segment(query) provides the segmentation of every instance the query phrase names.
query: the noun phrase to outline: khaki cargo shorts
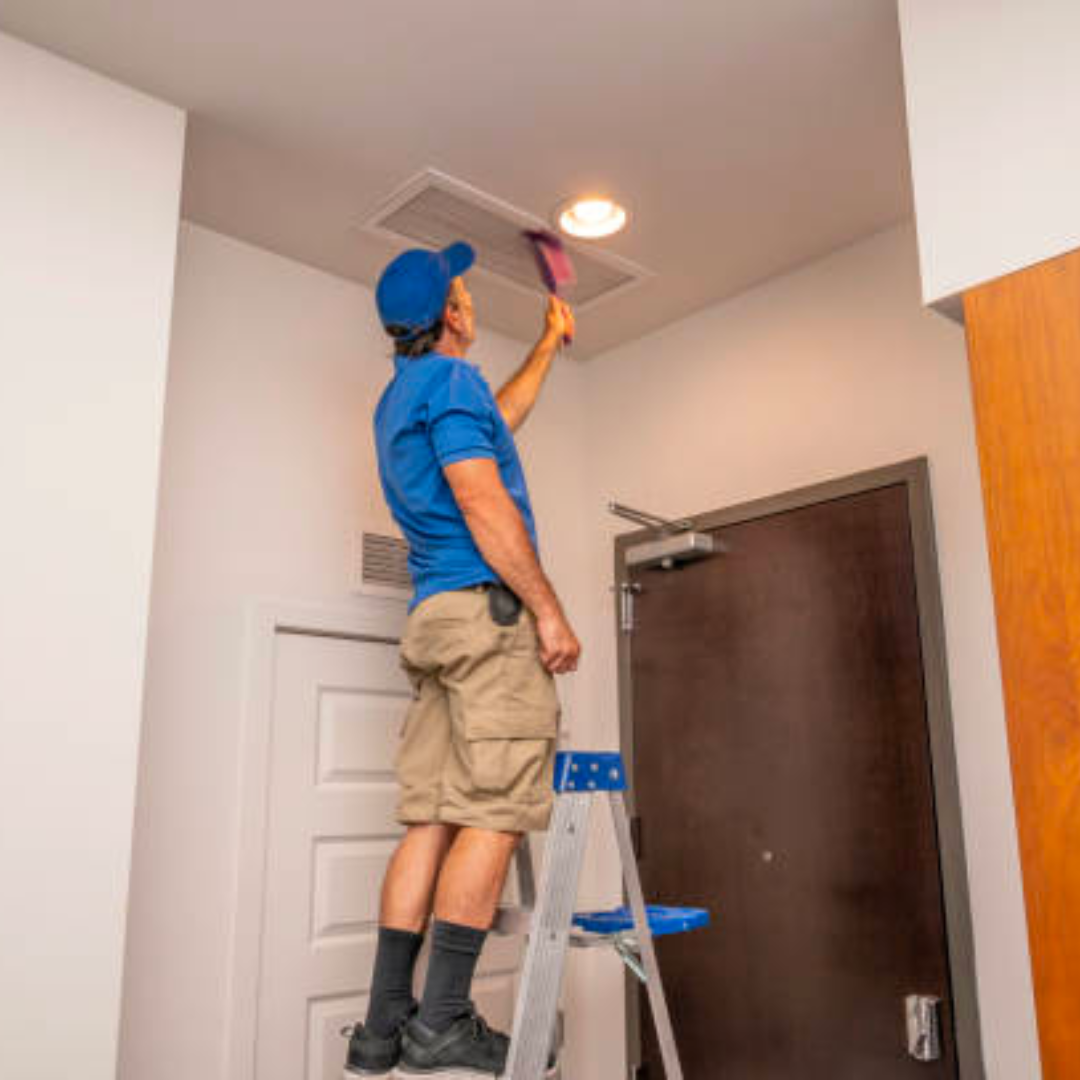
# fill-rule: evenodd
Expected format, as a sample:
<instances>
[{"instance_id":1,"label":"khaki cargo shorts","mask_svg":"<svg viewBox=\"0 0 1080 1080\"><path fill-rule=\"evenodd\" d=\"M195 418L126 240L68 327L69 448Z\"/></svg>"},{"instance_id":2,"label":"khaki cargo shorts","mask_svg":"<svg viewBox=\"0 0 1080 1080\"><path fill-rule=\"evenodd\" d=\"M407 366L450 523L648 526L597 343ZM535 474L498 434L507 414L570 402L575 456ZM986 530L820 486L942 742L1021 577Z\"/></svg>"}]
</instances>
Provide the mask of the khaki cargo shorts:
<instances>
[{"instance_id":1,"label":"khaki cargo shorts","mask_svg":"<svg viewBox=\"0 0 1080 1080\"><path fill-rule=\"evenodd\" d=\"M424 600L409 614L401 647L401 661L415 692L407 714L396 762L400 793L398 820L405 824L443 822L507 832L543 831L547 827L552 805L553 766L560 710L553 676L541 665L534 615L524 606L513 626L501 626L491 618L487 591L477 588L440 592Z\"/></svg>"}]
</instances>

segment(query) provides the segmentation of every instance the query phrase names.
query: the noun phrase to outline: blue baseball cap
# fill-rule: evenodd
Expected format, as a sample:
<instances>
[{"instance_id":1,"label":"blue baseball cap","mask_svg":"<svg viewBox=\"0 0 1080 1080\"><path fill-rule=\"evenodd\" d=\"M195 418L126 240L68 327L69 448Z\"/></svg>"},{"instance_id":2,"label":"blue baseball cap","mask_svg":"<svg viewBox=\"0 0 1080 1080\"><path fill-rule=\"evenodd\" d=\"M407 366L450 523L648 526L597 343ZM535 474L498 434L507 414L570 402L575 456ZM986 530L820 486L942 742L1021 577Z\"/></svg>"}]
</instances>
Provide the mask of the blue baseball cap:
<instances>
[{"instance_id":1,"label":"blue baseball cap","mask_svg":"<svg viewBox=\"0 0 1080 1080\"><path fill-rule=\"evenodd\" d=\"M416 248L409 250L396 257L383 271L376 288L376 302L383 327L393 337L410 337L433 326L442 316L452 279L466 272L475 262L475 252L469 244L457 241L438 253Z\"/></svg>"}]
</instances>

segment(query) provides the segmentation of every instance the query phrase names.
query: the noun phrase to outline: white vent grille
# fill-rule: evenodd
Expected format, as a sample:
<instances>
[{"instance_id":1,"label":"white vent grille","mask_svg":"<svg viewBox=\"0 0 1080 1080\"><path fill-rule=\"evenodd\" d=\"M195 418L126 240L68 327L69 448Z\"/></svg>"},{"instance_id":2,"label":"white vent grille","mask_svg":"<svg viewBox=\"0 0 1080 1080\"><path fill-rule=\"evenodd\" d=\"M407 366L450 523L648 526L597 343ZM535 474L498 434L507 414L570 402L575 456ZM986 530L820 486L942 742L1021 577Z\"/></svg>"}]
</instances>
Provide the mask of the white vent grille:
<instances>
[{"instance_id":1,"label":"white vent grille","mask_svg":"<svg viewBox=\"0 0 1080 1080\"><path fill-rule=\"evenodd\" d=\"M362 535L361 558L361 585L407 591L412 591L412 584L407 565L408 545L403 539L365 532Z\"/></svg>"},{"instance_id":2,"label":"white vent grille","mask_svg":"<svg viewBox=\"0 0 1080 1080\"><path fill-rule=\"evenodd\" d=\"M427 170L405 184L364 224L366 228L415 244L437 249L460 239L470 243L477 253L476 268L528 292L544 294L530 245L521 235L523 229L549 228L544 221L435 170ZM578 280L567 298L580 308L630 288L651 275L643 268L608 252L567 242Z\"/></svg>"}]
</instances>

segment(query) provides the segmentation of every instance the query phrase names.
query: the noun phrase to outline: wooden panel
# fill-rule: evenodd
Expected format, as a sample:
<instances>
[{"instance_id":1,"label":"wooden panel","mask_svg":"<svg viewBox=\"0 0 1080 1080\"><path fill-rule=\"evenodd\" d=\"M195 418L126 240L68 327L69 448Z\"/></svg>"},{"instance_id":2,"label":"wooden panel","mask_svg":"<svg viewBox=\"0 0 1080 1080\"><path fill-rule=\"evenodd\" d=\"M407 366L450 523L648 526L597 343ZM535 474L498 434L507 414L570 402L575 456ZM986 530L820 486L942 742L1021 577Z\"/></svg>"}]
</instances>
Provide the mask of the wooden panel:
<instances>
[{"instance_id":1,"label":"wooden panel","mask_svg":"<svg viewBox=\"0 0 1080 1080\"><path fill-rule=\"evenodd\" d=\"M394 763L403 716L412 694L405 692L393 693L350 690L332 688L324 691L320 702L317 759L318 783L360 783L373 780L394 781Z\"/></svg>"},{"instance_id":2,"label":"wooden panel","mask_svg":"<svg viewBox=\"0 0 1080 1080\"><path fill-rule=\"evenodd\" d=\"M312 891L313 924L312 940L366 932L377 933L381 885L386 869L397 843L397 838L371 839L317 838L314 843L314 861Z\"/></svg>"},{"instance_id":3,"label":"wooden panel","mask_svg":"<svg viewBox=\"0 0 1080 1080\"><path fill-rule=\"evenodd\" d=\"M1076 1078L1080 1053L1080 681L1080 251L972 290L964 300L987 522L1044 1077L1049 1080Z\"/></svg>"}]
</instances>

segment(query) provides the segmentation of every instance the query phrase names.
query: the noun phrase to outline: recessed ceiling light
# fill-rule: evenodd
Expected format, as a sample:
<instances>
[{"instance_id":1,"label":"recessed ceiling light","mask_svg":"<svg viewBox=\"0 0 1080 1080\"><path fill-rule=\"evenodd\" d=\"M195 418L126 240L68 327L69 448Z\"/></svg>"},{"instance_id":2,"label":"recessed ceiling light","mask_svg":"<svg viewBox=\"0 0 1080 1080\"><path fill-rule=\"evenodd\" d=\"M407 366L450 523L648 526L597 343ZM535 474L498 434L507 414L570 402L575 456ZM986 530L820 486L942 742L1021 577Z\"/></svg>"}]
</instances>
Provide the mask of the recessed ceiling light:
<instances>
[{"instance_id":1,"label":"recessed ceiling light","mask_svg":"<svg viewBox=\"0 0 1080 1080\"><path fill-rule=\"evenodd\" d=\"M591 239L605 237L613 234L624 228L627 218L627 214L624 208L609 198L591 196L574 200L562 206L557 214L558 226L565 232L575 237Z\"/></svg>"}]
</instances>

